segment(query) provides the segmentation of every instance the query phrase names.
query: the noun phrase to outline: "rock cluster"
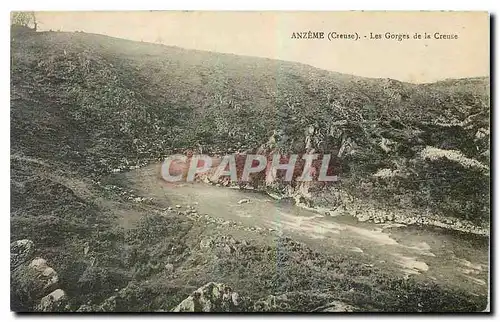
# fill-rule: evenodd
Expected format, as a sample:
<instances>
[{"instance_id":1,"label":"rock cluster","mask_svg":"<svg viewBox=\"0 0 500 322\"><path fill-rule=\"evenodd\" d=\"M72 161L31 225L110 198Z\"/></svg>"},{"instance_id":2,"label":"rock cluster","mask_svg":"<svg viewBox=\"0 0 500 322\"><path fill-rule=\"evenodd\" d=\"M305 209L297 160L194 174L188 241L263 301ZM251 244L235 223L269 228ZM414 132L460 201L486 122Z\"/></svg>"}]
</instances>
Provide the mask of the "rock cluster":
<instances>
[{"instance_id":1,"label":"rock cluster","mask_svg":"<svg viewBox=\"0 0 500 322\"><path fill-rule=\"evenodd\" d=\"M32 260L28 267L35 271L36 271L38 277L43 283L43 287L42 292L50 292L54 290L57 286L59 281L59 278L57 273L52 267L48 266L46 260L38 257Z\"/></svg>"},{"instance_id":2,"label":"rock cluster","mask_svg":"<svg viewBox=\"0 0 500 322\"><path fill-rule=\"evenodd\" d=\"M270 295L265 298L259 300L254 303L253 307L253 311L260 312L280 312L289 311L290 307L287 296L283 294L278 296Z\"/></svg>"},{"instance_id":3,"label":"rock cluster","mask_svg":"<svg viewBox=\"0 0 500 322\"><path fill-rule=\"evenodd\" d=\"M35 311L48 312L58 311L64 308L67 298L65 292L59 288L59 277L56 271L48 265L46 260L40 257L33 258L35 251L35 247L33 241L26 239L14 241L10 246L11 252L12 287L11 291L30 301L40 303L31 308ZM21 305L26 305L26 303L21 303Z\"/></svg>"},{"instance_id":4,"label":"rock cluster","mask_svg":"<svg viewBox=\"0 0 500 322\"><path fill-rule=\"evenodd\" d=\"M52 312L59 307L60 307L61 303L64 303L67 299L66 293L62 290L61 289L57 289L45 296L40 300L40 304L36 307L37 311L46 312Z\"/></svg>"},{"instance_id":5,"label":"rock cluster","mask_svg":"<svg viewBox=\"0 0 500 322\"><path fill-rule=\"evenodd\" d=\"M195 291L172 310L172 312L231 312L240 311L241 306L241 302L239 294L235 292L233 292L231 288L225 284L210 282Z\"/></svg>"},{"instance_id":6,"label":"rock cluster","mask_svg":"<svg viewBox=\"0 0 500 322\"><path fill-rule=\"evenodd\" d=\"M489 234L489 229L479 227L469 222L457 218L445 217L432 214L425 214L425 215L407 210L401 212L388 210L378 209L374 207L366 206L354 206L353 202L347 208L346 213L355 217L361 222L370 221L377 224L389 222L408 225L412 225L433 226L486 236Z\"/></svg>"}]
</instances>

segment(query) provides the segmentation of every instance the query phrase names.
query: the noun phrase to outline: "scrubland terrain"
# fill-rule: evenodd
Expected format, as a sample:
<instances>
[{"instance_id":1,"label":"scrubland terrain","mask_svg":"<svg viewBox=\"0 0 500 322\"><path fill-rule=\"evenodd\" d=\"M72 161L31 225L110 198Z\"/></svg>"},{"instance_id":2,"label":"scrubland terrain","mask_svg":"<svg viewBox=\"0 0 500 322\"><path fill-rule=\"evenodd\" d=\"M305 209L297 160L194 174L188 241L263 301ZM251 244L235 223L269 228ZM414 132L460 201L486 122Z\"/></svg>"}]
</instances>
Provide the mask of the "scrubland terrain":
<instances>
[{"instance_id":1,"label":"scrubland terrain","mask_svg":"<svg viewBox=\"0 0 500 322\"><path fill-rule=\"evenodd\" d=\"M327 252L285 231L263 229L234 220L222 219L215 209L204 214L197 206L197 200L179 205L139 187L138 177L149 178L155 174L139 169L156 164L169 154L192 150L214 155L250 151L261 148L284 153L303 153L306 148L337 156L340 181L323 189L316 187L256 184L256 190L292 200L297 204L377 224L401 224L457 231L468 246L487 256L490 208L490 83L488 78L450 80L429 84L410 84L388 79L369 79L330 72L297 63L190 50L83 33L38 32L13 27L11 35L11 308L16 311L433 311L481 311L487 306L487 287L477 292L415 275L395 274L332 245ZM464 259L472 273L488 269Z\"/></svg>"}]
</instances>

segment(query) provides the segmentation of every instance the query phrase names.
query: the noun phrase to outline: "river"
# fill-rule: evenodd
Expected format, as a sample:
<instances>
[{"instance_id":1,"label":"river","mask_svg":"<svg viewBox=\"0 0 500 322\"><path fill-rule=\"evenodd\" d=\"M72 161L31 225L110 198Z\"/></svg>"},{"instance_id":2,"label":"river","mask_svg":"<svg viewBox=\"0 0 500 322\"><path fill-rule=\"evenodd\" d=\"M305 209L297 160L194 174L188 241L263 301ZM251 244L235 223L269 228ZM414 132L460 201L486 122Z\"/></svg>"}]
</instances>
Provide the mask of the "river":
<instances>
[{"instance_id":1,"label":"river","mask_svg":"<svg viewBox=\"0 0 500 322\"><path fill-rule=\"evenodd\" d=\"M262 193L198 183L168 184L159 179L159 165L145 167L117 175L125 186L141 196L152 199L157 204L165 207L175 205L183 207L190 205L196 208L199 213L234 221L244 226L257 226L268 230L270 234L286 235L305 243L312 248L326 252L342 252L367 265L372 265L389 272L424 280L431 280L444 285L465 290L473 296L488 295L489 240L485 237L433 227L417 226L409 226L397 224L377 224L369 222L359 222L349 215L325 216L311 210L298 207L289 201L276 200ZM249 201L244 203L238 203L244 199Z\"/></svg>"}]
</instances>

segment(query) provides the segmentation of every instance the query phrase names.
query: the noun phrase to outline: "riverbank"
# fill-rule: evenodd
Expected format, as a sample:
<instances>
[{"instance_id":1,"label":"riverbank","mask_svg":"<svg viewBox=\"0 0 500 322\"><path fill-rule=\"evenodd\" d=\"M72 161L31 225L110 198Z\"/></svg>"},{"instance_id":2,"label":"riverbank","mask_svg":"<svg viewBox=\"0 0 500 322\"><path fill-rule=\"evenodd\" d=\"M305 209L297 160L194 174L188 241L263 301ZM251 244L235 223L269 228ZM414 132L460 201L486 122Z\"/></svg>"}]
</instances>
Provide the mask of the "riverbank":
<instances>
[{"instance_id":1,"label":"riverbank","mask_svg":"<svg viewBox=\"0 0 500 322\"><path fill-rule=\"evenodd\" d=\"M282 200L286 199L290 200L297 206L317 213L322 215L333 216L348 215L353 217L362 222L372 222L376 224L387 223L392 223L408 225L426 226L430 226L483 236L486 237L490 236L490 230L489 226L480 226L469 221L454 217L440 215L429 212L425 213L412 209L381 209L381 208L339 191L330 192L331 195L335 194L336 207L331 207L327 204L320 205L316 205L316 198L314 194L309 192L307 188L280 187L282 192L278 192L275 186L270 189L268 186L261 186L257 188L227 183L224 185L218 182L211 181L208 176L203 176L200 181L212 185L263 193L276 200Z\"/></svg>"}]
</instances>

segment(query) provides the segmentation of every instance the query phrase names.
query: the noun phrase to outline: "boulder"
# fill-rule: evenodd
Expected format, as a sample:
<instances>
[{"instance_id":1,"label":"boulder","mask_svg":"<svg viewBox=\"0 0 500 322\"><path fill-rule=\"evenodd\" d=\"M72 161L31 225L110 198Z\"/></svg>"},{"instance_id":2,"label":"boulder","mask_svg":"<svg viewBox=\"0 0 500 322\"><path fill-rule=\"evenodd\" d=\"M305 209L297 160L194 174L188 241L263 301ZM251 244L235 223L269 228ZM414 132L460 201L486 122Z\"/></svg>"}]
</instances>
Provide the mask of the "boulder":
<instances>
[{"instance_id":1,"label":"boulder","mask_svg":"<svg viewBox=\"0 0 500 322\"><path fill-rule=\"evenodd\" d=\"M57 289L45 296L41 299L40 303L37 307L37 311L46 312L51 312L56 311L61 308L63 307L67 298L66 294L63 290L59 289Z\"/></svg>"},{"instance_id":2,"label":"boulder","mask_svg":"<svg viewBox=\"0 0 500 322\"><path fill-rule=\"evenodd\" d=\"M10 244L11 262L11 268L13 269L29 261L32 257L34 253L35 249L33 241L26 239L18 240Z\"/></svg>"},{"instance_id":3,"label":"boulder","mask_svg":"<svg viewBox=\"0 0 500 322\"><path fill-rule=\"evenodd\" d=\"M59 281L59 278L57 273L52 267L48 266L46 260L42 258L35 258L29 265L30 268L34 270L37 274L38 278L43 282L43 291L48 292L52 291L58 287L56 287Z\"/></svg>"},{"instance_id":4,"label":"boulder","mask_svg":"<svg viewBox=\"0 0 500 322\"><path fill-rule=\"evenodd\" d=\"M239 311L239 307L241 303L239 295L231 290L231 288L224 284L211 282L196 290L192 294L173 309L172 312L230 312Z\"/></svg>"}]
</instances>

